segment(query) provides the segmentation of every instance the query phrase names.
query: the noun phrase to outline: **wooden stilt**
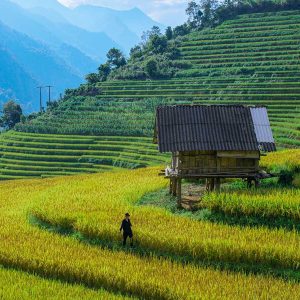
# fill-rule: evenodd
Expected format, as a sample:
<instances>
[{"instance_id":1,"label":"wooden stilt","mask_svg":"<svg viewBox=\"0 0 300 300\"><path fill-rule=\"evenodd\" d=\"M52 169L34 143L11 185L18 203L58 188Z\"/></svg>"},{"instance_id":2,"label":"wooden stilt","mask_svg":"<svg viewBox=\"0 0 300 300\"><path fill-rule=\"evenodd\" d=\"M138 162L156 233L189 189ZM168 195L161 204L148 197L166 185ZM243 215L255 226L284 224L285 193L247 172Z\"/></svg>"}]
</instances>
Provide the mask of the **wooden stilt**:
<instances>
[{"instance_id":1,"label":"wooden stilt","mask_svg":"<svg viewBox=\"0 0 300 300\"><path fill-rule=\"evenodd\" d=\"M206 192L209 192L210 190L210 181L207 177L206 179Z\"/></svg>"},{"instance_id":2,"label":"wooden stilt","mask_svg":"<svg viewBox=\"0 0 300 300\"><path fill-rule=\"evenodd\" d=\"M182 208L181 201L182 201L182 197L181 192L182 194L181 187L182 181L180 177L178 180L177 178L177 204L178 208Z\"/></svg>"},{"instance_id":3,"label":"wooden stilt","mask_svg":"<svg viewBox=\"0 0 300 300\"><path fill-rule=\"evenodd\" d=\"M177 194L177 179L175 178L173 178L173 185L172 183L173 187L173 191L172 192L173 196L176 196Z\"/></svg>"},{"instance_id":4,"label":"wooden stilt","mask_svg":"<svg viewBox=\"0 0 300 300\"><path fill-rule=\"evenodd\" d=\"M247 178L247 188L249 188L249 190L252 186L252 180L249 176L249 178Z\"/></svg>"},{"instance_id":5,"label":"wooden stilt","mask_svg":"<svg viewBox=\"0 0 300 300\"><path fill-rule=\"evenodd\" d=\"M206 191L209 192L213 192L215 188L215 178L207 178L206 181Z\"/></svg>"},{"instance_id":6,"label":"wooden stilt","mask_svg":"<svg viewBox=\"0 0 300 300\"><path fill-rule=\"evenodd\" d=\"M221 178L216 178L216 182L215 189L218 194L220 192L221 184Z\"/></svg>"},{"instance_id":7,"label":"wooden stilt","mask_svg":"<svg viewBox=\"0 0 300 300\"><path fill-rule=\"evenodd\" d=\"M171 185L173 185L173 181L172 178L170 178L169 191L170 196L172 193L173 186Z\"/></svg>"},{"instance_id":8,"label":"wooden stilt","mask_svg":"<svg viewBox=\"0 0 300 300\"><path fill-rule=\"evenodd\" d=\"M213 192L215 187L215 178L211 178L210 181L211 181L210 184L210 192Z\"/></svg>"}]
</instances>

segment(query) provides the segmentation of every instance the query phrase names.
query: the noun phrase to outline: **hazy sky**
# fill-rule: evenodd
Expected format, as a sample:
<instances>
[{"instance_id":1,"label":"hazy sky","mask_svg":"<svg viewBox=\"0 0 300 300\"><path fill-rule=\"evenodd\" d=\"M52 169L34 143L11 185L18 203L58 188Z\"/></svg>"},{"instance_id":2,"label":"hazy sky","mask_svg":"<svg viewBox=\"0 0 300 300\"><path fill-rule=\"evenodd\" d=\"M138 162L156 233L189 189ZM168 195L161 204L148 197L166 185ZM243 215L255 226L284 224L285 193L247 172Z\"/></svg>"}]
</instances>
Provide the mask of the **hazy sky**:
<instances>
[{"instance_id":1,"label":"hazy sky","mask_svg":"<svg viewBox=\"0 0 300 300\"><path fill-rule=\"evenodd\" d=\"M171 25L173 26L181 24L186 20L185 11L187 4L190 0L58 0L63 4L71 6L75 6L79 4L90 4L113 8L121 10L126 9L130 9L134 7L138 7L155 20L160 22L166 25Z\"/></svg>"}]
</instances>

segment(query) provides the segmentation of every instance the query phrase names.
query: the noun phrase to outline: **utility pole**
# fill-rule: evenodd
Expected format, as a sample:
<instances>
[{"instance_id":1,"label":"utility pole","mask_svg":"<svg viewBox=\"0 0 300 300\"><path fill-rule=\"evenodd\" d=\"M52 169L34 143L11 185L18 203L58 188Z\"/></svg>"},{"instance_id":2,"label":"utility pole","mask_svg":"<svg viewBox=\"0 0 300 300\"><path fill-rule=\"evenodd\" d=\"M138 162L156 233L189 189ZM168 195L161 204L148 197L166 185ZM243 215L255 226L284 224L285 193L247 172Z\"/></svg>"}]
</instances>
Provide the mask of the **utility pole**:
<instances>
[{"instance_id":1,"label":"utility pole","mask_svg":"<svg viewBox=\"0 0 300 300\"><path fill-rule=\"evenodd\" d=\"M51 103L51 88L52 88L54 87L49 85L45 87L49 88L48 89L48 103Z\"/></svg>"},{"instance_id":2,"label":"utility pole","mask_svg":"<svg viewBox=\"0 0 300 300\"><path fill-rule=\"evenodd\" d=\"M39 89L40 93L40 101L39 99L40 105L40 112L43 112L42 101L42 92L43 86L38 86L40 87L36 87Z\"/></svg>"}]
</instances>

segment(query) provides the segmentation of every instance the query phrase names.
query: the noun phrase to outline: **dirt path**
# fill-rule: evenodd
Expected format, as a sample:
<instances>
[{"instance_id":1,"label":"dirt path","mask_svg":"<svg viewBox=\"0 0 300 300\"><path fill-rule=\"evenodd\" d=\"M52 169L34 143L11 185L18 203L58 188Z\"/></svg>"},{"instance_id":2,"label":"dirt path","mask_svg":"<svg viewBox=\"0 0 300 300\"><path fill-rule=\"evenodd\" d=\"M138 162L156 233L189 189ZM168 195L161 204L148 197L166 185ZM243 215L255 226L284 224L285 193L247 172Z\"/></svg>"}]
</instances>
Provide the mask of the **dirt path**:
<instances>
[{"instance_id":1,"label":"dirt path","mask_svg":"<svg viewBox=\"0 0 300 300\"><path fill-rule=\"evenodd\" d=\"M201 185L193 183L188 183L183 186L182 195L182 207L187 210L197 210L197 207L202 197L206 191L205 184Z\"/></svg>"}]
</instances>

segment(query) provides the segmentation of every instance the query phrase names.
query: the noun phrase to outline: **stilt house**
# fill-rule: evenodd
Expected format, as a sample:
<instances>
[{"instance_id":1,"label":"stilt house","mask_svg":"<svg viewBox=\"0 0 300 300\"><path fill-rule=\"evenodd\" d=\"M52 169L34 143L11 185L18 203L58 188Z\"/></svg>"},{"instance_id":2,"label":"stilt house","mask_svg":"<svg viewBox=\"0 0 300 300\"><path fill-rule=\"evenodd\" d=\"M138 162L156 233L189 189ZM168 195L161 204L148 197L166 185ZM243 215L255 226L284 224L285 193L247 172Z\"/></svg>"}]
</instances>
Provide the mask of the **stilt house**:
<instances>
[{"instance_id":1,"label":"stilt house","mask_svg":"<svg viewBox=\"0 0 300 300\"><path fill-rule=\"evenodd\" d=\"M178 200L181 201L181 179L190 178L198 179L207 178L207 186L209 190L219 190L221 178L247 178L249 182L258 180L261 176L259 165L261 152L267 152L276 150L266 108L262 107L235 105L176 105L174 106L162 106L157 108L154 142L158 144L159 152L172 152L171 165L165 169L165 176L170 179L170 192L178 196Z\"/></svg>"}]
</instances>

